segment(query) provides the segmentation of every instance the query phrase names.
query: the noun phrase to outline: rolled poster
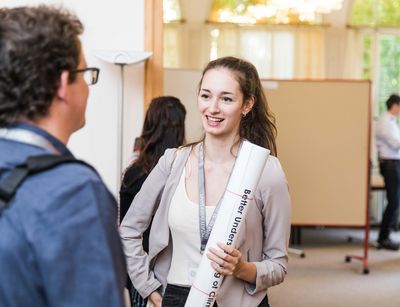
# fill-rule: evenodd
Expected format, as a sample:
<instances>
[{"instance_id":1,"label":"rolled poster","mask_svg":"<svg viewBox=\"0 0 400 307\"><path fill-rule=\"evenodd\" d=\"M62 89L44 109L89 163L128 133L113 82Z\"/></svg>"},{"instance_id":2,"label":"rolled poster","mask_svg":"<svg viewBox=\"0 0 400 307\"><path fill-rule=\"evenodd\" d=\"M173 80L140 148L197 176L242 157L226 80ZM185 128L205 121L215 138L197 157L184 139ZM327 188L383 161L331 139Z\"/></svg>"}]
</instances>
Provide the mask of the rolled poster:
<instances>
[{"instance_id":1,"label":"rolled poster","mask_svg":"<svg viewBox=\"0 0 400 307\"><path fill-rule=\"evenodd\" d=\"M269 155L270 151L262 147L253 144L245 140L242 144L226 189L224 193L216 219L199 266L196 275L186 302L184 307L202 307L213 306L220 285L223 279L221 275L212 268L211 262L206 255L208 249L211 247L218 249L217 243L222 242L226 244L235 246L236 239L246 216L247 211L253 200L253 194L257 186Z\"/></svg>"}]
</instances>

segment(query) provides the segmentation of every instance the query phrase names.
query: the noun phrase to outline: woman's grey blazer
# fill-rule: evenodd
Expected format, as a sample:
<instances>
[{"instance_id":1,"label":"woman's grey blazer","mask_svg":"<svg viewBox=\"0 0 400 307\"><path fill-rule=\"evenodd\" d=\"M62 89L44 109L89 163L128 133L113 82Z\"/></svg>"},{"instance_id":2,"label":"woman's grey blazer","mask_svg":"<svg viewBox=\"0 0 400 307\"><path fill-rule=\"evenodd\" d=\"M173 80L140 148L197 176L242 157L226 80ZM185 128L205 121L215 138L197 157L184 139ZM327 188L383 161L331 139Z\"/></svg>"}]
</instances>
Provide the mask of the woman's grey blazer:
<instances>
[{"instance_id":1,"label":"woman's grey blazer","mask_svg":"<svg viewBox=\"0 0 400 307\"><path fill-rule=\"evenodd\" d=\"M286 178L277 157L269 156L255 194L255 200L249 208L245 222L237 239L237 247L241 252L244 260L252 262L256 265L257 271L256 285L250 284L232 276L225 276L216 299L219 307L247 307L257 306L265 296L268 288L282 282L287 271L287 253L290 231L290 217L291 207ZM145 181L140 191L134 199L120 227L120 233L127 260L128 272L134 286L144 298L157 289L163 295L167 283L166 279L170 267L172 254L172 242L168 222L168 212L171 199L175 191L192 147L185 147L178 149L168 149ZM142 235L151 222L153 215L154 217L150 233L149 244L149 254L145 253L142 246Z\"/></svg>"}]
</instances>

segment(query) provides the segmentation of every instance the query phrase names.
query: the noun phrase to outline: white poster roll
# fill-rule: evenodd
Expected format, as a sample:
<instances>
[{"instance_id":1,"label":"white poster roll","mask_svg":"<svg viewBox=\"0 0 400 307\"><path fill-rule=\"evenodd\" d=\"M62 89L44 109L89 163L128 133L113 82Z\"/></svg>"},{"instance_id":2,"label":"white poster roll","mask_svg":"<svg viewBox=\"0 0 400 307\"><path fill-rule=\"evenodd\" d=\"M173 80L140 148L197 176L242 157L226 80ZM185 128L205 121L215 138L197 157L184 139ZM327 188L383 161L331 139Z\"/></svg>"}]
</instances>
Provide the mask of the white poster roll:
<instances>
[{"instance_id":1,"label":"white poster roll","mask_svg":"<svg viewBox=\"0 0 400 307\"><path fill-rule=\"evenodd\" d=\"M211 262L206 255L208 249L211 247L218 249L217 243L221 242L226 244L235 246L235 242L244 220L248 209L253 199L253 194L257 186L269 155L270 151L262 147L253 144L247 141L244 141L239 152L226 189L224 193L216 220L208 241L189 294L184 307L200 307L213 306L217 293L223 277L211 267Z\"/></svg>"}]
</instances>

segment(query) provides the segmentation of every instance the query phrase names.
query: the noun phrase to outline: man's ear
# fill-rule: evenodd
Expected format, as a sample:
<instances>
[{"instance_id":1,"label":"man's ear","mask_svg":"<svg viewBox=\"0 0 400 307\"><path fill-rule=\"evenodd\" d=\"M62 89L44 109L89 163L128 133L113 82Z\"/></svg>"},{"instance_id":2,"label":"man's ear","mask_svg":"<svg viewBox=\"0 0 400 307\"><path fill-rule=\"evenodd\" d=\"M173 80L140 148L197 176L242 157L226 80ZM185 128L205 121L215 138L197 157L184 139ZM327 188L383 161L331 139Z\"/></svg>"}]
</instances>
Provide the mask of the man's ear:
<instances>
[{"instance_id":1,"label":"man's ear","mask_svg":"<svg viewBox=\"0 0 400 307\"><path fill-rule=\"evenodd\" d=\"M69 72L67 71L63 71L60 77L59 84L57 91L57 98L64 101L67 99L67 92L69 81Z\"/></svg>"}]
</instances>

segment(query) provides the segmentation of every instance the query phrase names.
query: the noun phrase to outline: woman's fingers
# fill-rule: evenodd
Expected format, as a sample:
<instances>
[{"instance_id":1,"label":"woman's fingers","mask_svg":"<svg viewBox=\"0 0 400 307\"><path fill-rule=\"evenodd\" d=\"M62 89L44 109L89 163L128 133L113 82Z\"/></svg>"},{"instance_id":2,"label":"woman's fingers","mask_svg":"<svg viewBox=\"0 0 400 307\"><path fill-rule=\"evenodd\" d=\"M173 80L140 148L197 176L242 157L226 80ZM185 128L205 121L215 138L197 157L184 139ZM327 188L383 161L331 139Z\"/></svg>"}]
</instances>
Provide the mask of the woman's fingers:
<instances>
[{"instance_id":1,"label":"woman's fingers","mask_svg":"<svg viewBox=\"0 0 400 307\"><path fill-rule=\"evenodd\" d=\"M229 246L220 242L218 242L217 245L219 247L225 252L228 254L230 254L235 250L234 246L229 245L231 246Z\"/></svg>"},{"instance_id":2,"label":"woman's fingers","mask_svg":"<svg viewBox=\"0 0 400 307\"><path fill-rule=\"evenodd\" d=\"M235 270L236 266L238 265L241 260L241 255L240 251L231 246L228 246L222 243L218 243L218 247L221 249L209 248L208 250L207 257L212 261L211 266L218 272L225 275L232 275Z\"/></svg>"},{"instance_id":3,"label":"woman's fingers","mask_svg":"<svg viewBox=\"0 0 400 307\"><path fill-rule=\"evenodd\" d=\"M226 269L233 269L234 265L233 261L234 261L230 255L226 254L215 249L210 248L209 251L209 253L207 253L208 258L220 266Z\"/></svg>"},{"instance_id":4,"label":"woman's fingers","mask_svg":"<svg viewBox=\"0 0 400 307\"><path fill-rule=\"evenodd\" d=\"M149 297L149 300L153 303L154 307L161 307L162 305L162 296L156 291L155 291L151 293Z\"/></svg>"},{"instance_id":5,"label":"woman's fingers","mask_svg":"<svg viewBox=\"0 0 400 307\"><path fill-rule=\"evenodd\" d=\"M217 243L218 247L219 247L227 254L228 254L233 257L241 257L241 254L239 250L238 250L233 246L229 246L225 244L221 243Z\"/></svg>"},{"instance_id":6,"label":"woman's fingers","mask_svg":"<svg viewBox=\"0 0 400 307\"><path fill-rule=\"evenodd\" d=\"M211 262L211 266L212 266L214 270L222 275L226 275L225 276L229 275L233 275L233 270L227 269L218 265L217 263L213 262Z\"/></svg>"}]
</instances>

